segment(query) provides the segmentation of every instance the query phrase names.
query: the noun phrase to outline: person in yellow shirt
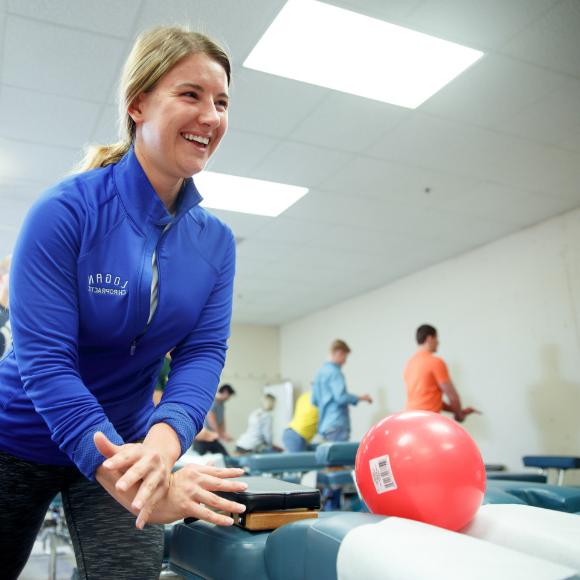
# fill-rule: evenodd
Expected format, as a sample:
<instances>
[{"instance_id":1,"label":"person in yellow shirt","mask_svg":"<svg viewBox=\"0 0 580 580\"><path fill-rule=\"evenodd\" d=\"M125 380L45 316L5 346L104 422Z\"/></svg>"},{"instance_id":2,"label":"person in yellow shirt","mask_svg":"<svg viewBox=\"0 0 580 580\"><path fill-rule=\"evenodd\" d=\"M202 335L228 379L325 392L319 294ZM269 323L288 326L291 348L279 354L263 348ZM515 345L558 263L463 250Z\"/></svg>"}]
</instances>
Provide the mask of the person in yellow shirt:
<instances>
[{"instance_id":1,"label":"person in yellow shirt","mask_svg":"<svg viewBox=\"0 0 580 580\"><path fill-rule=\"evenodd\" d=\"M282 439L285 450L289 452L309 451L311 441L317 432L318 418L318 409L311 403L311 391L307 391L300 396L296 403L293 419L283 433Z\"/></svg>"}]
</instances>

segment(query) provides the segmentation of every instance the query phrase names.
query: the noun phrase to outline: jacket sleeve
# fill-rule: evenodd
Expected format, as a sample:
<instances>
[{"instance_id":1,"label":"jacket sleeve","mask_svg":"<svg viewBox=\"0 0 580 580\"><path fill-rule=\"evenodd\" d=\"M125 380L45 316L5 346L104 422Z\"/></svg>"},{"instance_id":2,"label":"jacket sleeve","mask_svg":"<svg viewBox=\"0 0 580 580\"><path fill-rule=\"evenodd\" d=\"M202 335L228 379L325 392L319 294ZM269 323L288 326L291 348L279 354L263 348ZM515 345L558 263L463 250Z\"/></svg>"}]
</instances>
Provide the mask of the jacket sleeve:
<instances>
[{"instance_id":1,"label":"jacket sleeve","mask_svg":"<svg viewBox=\"0 0 580 580\"><path fill-rule=\"evenodd\" d=\"M195 328L172 352L171 370L162 401L156 408L149 421L148 428L157 423L164 422L170 425L178 435L182 454L191 446L193 439L203 426L205 417L213 402L222 370L224 366L231 321L233 288L235 269L235 241L232 232L227 228L227 249L214 287L205 305Z\"/></svg>"},{"instance_id":2,"label":"jacket sleeve","mask_svg":"<svg viewBox=\"0 0 580 580\"><path fill-rule=\"evenodd\" d=\"M78 328L79 312L77 280L77 261L80 249L82 219L78 210L62 196L42 198L30 211L23 225L13 256L10 303L14 351L25 391L49 428L52 439L87 478L94 479L94 472L104 459L97 451L91 439L97 430L104 432L116 445L123 443L98 402L85 386L79 374L78 359Z\"/></svg>"},{"instance_id":3,"label":"jacket sleeve","mask_svg":"<svg viewBox=\"0 0 580 580\"><path fill-rule=\"evenodd\" d=\"M354 405L358 405L358 397L347 392L346 385L342 372L336 371L330 379L329 383L333 399L338 405L345 406L349 404Z\"/></svg>"}]
</instances>

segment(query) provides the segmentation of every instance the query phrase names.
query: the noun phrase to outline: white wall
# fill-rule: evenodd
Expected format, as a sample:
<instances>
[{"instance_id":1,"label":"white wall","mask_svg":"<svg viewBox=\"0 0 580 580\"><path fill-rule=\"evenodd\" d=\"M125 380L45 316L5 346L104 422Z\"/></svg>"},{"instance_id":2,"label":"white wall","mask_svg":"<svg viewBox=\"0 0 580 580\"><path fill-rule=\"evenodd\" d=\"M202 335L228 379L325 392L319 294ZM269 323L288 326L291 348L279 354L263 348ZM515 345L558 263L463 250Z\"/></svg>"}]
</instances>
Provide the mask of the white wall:
<instances>
[{"instance_id":1,"label":"white wall","mask_svg":"<svg viewBox=\"0 0 580 580\"><path fill-rule=\"evenodd\" d=\"M233 325L226 362L221 378L220 384L229 383L236 389L236 395L226 403L226 425L229 432L232 436L237 437L246 430L248 417L251 411L259 406L263 387L268 384L278 383L280 379L279 371L280 367L279 334L278 327L250 325ZM234 445L230 444L228 448L233 449Z\"/></svg>"},{"instance_id":2,"label":"white wall","mask_svg":"<svg viewBox=\"0 0 580 580\"><path fill-rule=\"evenodd\" d=\"M283 326L280 337L282 374L305 389L327 355L327 347L334 338L344 338L354 351L344 369L351 392L369 391L377 401L371 406L362 403L351 411L354 438L360 438L370 426L385 415L403 409L405 396L402 372L405 362L415 350L414 331L420 323L431 323L438 328L441 341L440 354L447 362L464 403L482 409L482 417L470 417L464 425L477 441L486 461L506 463L513 469L521 469L521 455L540 453L580 455L580 337L578 325L580 306L580 210L575 210L361 296Z\"/></svg>"}]
</instances>

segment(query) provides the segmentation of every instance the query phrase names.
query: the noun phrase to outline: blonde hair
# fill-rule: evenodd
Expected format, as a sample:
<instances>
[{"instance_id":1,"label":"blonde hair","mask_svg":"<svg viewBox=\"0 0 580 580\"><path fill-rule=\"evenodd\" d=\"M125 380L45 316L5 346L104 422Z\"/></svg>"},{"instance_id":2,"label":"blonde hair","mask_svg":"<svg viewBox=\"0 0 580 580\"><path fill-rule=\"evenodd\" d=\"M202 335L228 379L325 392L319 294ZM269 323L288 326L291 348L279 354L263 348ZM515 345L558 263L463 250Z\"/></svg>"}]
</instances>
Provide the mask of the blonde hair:
<instances>
[{"instance_id":1,"label":"blonde hair","mask_svg":"<svg viewBox=\"0 0 580 580\"><path fill-rule=\"evenodd\" d=\"M125 64L120 82L119 113L119 142L108 145L92 145L77 168L76 172L82 172L116 163L129 151L135 137L135 123L128 113L128 109L138 96L154 89L158 81L182 59L192 54L204 54L221 65L226 73L229 86L231 75L231 67L229 58L225 50L210 38L200 33L191 31L184 27L172 26L160 26L143 32L138 37Z\"/></svg>"},{"instance_id":2,"label":"blonde hair","mask_svg":"<svg viewBox=\"0 0 580 580\"><path fill-rule=\"evenodd\" d=\"M351 350L349 346L348 346L346 342L340 339L337 339L332 342L330 350L332 354L333 353L337 351L341 351L347 354L351 352Z\"/></svg>"},{"instance_id":3,"label":"blonde hair","mask_svg":"<svg viewBox=\"0 0 580 580\"><path fill-rule=\"evenodd\" d=\"M10 267L11 266L12 254L7 254L0 262L0 275L6 274L9 273Z\"/></svg>"}]
</instances>

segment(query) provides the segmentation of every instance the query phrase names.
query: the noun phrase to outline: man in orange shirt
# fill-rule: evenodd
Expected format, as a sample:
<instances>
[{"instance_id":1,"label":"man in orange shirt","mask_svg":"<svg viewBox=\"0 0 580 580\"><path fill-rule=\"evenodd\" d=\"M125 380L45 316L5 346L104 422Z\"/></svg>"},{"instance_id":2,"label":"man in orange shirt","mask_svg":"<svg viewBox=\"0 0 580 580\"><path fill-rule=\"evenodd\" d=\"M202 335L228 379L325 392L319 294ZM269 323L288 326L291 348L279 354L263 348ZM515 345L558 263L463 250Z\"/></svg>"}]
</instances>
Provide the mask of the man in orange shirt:
<instances>
[{"instance_id":1,"label":"man in orange shirt","mask_svg":"<svg viewBox=\"0 0 580 580\"><path fill-rule=\"evenodd\" d=\"M417 329L416 336L419 349L408 362L404 372L404 378L407 389L406 410L424 410L436 412L447 411L453 413L455 420L462 423L468 415L480 412L470 407L462 408L460 398L449 376L447 366L441 358L434 356L439 344L437 332L433 326L423 325ZM447 397L447 402L443 400L443 395Z\"/></svg>"}]
</instances>

